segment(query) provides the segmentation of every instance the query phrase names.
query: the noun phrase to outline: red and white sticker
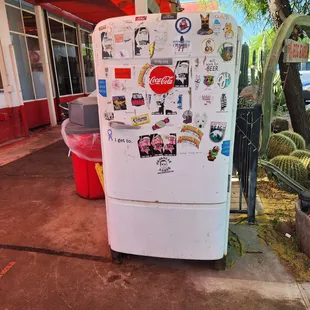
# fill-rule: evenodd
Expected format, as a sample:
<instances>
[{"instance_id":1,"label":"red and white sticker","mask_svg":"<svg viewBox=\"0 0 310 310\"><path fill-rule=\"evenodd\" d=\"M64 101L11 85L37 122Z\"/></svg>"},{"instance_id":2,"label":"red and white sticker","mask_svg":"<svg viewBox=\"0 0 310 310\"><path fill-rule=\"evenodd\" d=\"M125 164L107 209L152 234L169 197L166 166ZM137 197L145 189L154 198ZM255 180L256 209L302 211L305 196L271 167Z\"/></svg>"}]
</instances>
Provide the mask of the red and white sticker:
<instances>
[{"instance_id":1,"label":"red and white sticker","mask_svg":"<svg viewBox=\"0 0 310 310\"><path fill-rule=\"evenodd\" d=\"M147 16L136 16L135 19L137 21L143 21L147 20Z\"/></svg>"},{"instance_id":2,"label":"red and white sticker","mask_svg":"<svg viewBox=\"0 0 310 310\"><path fill-rule=\"evenodd\" d=\"M175 77L174 73L169 67L163 66L157 66L151 71L149 79L149 85L153 92L157 94L164 94L169 92L174 86L175 81Z\"/></svg>"},{"instance_id":3,"label":"red and white sticker","mask_svg":"<svg viewBox=\"0 0 310 310\"><path fill-rule=\"evenodd\" d=\"M131 68L115 68L115 79L131 79Z\"/></svg>"}]
</instances>

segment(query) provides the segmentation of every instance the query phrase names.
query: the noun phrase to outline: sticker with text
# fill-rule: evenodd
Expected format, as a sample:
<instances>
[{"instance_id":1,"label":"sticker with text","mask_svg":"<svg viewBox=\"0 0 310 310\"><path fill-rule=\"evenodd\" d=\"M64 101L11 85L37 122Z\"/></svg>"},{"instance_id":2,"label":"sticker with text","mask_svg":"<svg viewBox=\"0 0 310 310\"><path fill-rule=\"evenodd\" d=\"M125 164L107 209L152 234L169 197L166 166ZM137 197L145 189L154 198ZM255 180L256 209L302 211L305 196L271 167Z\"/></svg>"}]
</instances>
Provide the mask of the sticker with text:
<instances>
[{"instance_id":1,"label":"sticker with text","mask_svg":"<svg viewBox=\"0 0 310 310\"><path fill-rule=\"evenodd\" d=\"M201 23L201 27L198 31L197 34L200 35L209 35L213 34L213 30L210 27L210 14L208 14L205 16L204 17L201 13L200 15Z\"/></svg>"},{"instance_id":2,"label":"sticker with text","mask_svg":"<svg viewBox=\"0 0 310 310\"><path fill-rule=\"evenodd\" d=\"M201 99L205 106L211 105L214 99L214 96L210 94L202 94L201 97Z\"/></svg>"},{"instance_id":3,"label":"sticker with text","mask_svg":"<svg viewBox=\"0 0 310 310\"><path fill-rule=\"evenodd\" d=\"M203 83L206 87L207 85L207 88L212 88L210 87L214 86L214 82L215 78L213 75L207 75L203 76Z\"/></svg>"},{"instance_id":4,"label":"sticker with text","mask_svg":"<svg viewBox=\"0 0 310 310\"><path fill-rule=\"evenodd\" d=\"M132 106L137 107L139 107L145 105L145 100L143 94L139 93L132 93L132 94L131 100Z\"/></svg>"},{"instance_id":5,"label":"sticker with text","mask_svg":"<svg viewBox=\"0 0 310 310\"><path fill-rule=\"evenodd\" d=\"M155 115L176 115L177 113L173 108L174 103L173 99L174 98L170 99L170 95L156 95L155 94L154 99L156 103L156 107L157 107L156 111L155 111L150 114Z\"/></svg>"},{"instance_id":6,"label":"sticker with text","mask_svg":"<svg viewBox=\"0 0 310 310\"><path fill-rule=\"evenodd\" d=\"M226 129L227 123L225 122L211 122L210 127L210 131L209 136L212 142L218 143L222 141L224 137Z\"/></svg>"},{"instance_id":7,"label":"sticker with text","mask_svg":"<svg viewBox=\"0 0 310 310\"><path fill-rule=\"evenodd\" d=\"M100 79L99 78L98 83L99 94L104 97L107 97L107 87L106 80L104 79Z\"/></svg>"},{"instance_id":8,"label":"sticker with text","mask_svg":"<svg viewBox=\"0 0 310 310\"><path fill-rule=\"evenodd\" d=\"M111 33L105 32L105 31L101 33L101 43L102 55L102 59L112 58L112 51L113 41Z\"/></svg>"},{"instance_id":9,"label":"sticker with text","mask_svg":"<svg viewBox=\"0 0 310 310\"><path fill-rule=\"evenodd\" d=\"M209 150L207 158L209 159L207 160L212 162L215 161L215 160L217 157L220 150L221 149L217 146L215 146L210 150Z\"/></svg>"},{"instance_id":10,"label":"sticker with text","mask_svg":"<svg viewBox=\"0 0 310 310\"><path fill-rule=\"evenodd\" d=\"M230 140L225 140L224 142L223 140L221 154L228 157L230 156Z\"/></svg>"},{"instance_id":11,"label":"sticker with text","mask_svg":"<svg viewBox=\"0 0 310 310\"><path fill-rule=\"evenodd\" d=\"M143 65L143 66L140 71L139 74L138 78L138 82L139 86L144 87L145 87L146 82L146 78L147 74L152 67L153 67L152 65L147 63L148 64Z\"/></svg>"},{"instance_id":12,"label":"sticker with text","mask_svg":"<svg viewBox=\"0 0 310 310\"><path fill-rule=\"evenodd\" d=\"M220 100L220 112L228 112L226 111L227 105L227 96L226 94L222 94Z\"/></svg>"},{"instance_id":13,"label":"sticker with text","mask_svg":"<svg viewBox=\"0 0 310 310\"><path fill-rule=\"evenodd\" d=\"M186 37L182 35L181 35L179 36L178 36L173 40L172 45L174 55L189 55L189 54L191 50L191 44L190 40L186 39Z\"/></svg>"},{"instance_id":14,"label":"sticker with text","mask_svg":"<svg viewBox=\"0 0 310 310\"><path fill-rule=\"evenodd\" d=\"M219 70L219 63L215 60L217 59L209 59L205 62L204 66L205 64L205 70L208 72L212 72L212 73L220 71Z\"/></svg>"},{"instance_id":15,"label":"sticker with text","mask_svg":"<svg viewBox=\"0 0 310 310\"><path fill-rule=\"evenodd\" d=\"M165 118L165 119L159 121L155 123L156 124L152 126L152 128L154 131L158 129L160 129L166 126L166 123L167 125L170 121L169 118Z\"/></svg>"},{"instance_id":16,"label":"sticker with text","mask_svg":"<svg viewBox=\"0 0 310 310\"><path fill-rule=\"evenodd\" d=\"M134 126L138 126L150 123L150 119L148 114L144 114L140 115L131 117L132 125Z\"/></svg>"},{"instance_id":17,"label":"sticker with text","mask_svg":"<svg viewBox=\"0 0 310 310\"><path fill-rule=\"evenodd\" d=\"M161 20L172 20L177 19L177 13L165 13L161 14Z\"/></svg>"},{"instance_id":18,"label":"sticker with text","mask_svg":"<svg viewBox=\"0 0 310 310\"><path fill-rule=\"evenodd\" d=\"M222 29L221 28L221 24L219 19L217 17L214 21L213 25L213 29L214 33L216 36L219 35Z\"/></svg>"},{"instance_id":19,"label":"sticker with text","mask_svg":"<svg viewBox=\"0 0 310 310\"><path fill-rule=\"evenodd\" d=\"M183 60L185 61L177 61L175 69L175 80L174 87L179 88L185 88L189 86L189 61L187 60Z\"/></svg>"},{"instance_id":20,"label":"sticker with text","mask_svg":"<svg viewBox=\"0 0 310 310\"><path fill-rule=\"evenodd\" d=\"M127 110L126 100L125 96L113 96L112 99L113 104L115 112L116 111L123 110Z\"/></svg>"},{"instance_id":21,"label":"sticker with text","mask_svg":"<svg viewBox=\"0 0 310 310\"><path fill-rule=\"evenodd\" d=\"M164 174L173 172L172 168L170 167L171 161L169 158L166 157L162 157L158 159L156 163L159 167L158 174Z\"/></svg>"},{"instance_id":22,"label":"sticker with text","mask_svg":"<svg viewBox=\"0 0 310 310\"><path fill-rule=\"evenodd\" d=\"M149 30L145 27L142 26L136 29L135 30L135 39L134 52L135 56L142 56L146 57L149 55L149 51L150 37Z\"/></svg>"},{"instance_id":23,"label":"sticker with text","mask_svg":"<svg viewBox=\"0 0 310 310\"><path fill-rule=\"evenodd\" d=\"M195 127L191 125L185 125L181 128L181 132L187 135L183 135L178 138L178 143L183 143L195 146L198 150L199 149L200 143L204 134L200 129Z\"/></svg>"},{"instance_id":24,"label":"sticker with text","mask_svg":"<svg viewBox=\"0 0 310 310\"><path fill-rule=\"evenodd\" d=\"M147 16L136 16L135 19L135 21L143 21L147 20Z\"/></svg>"}]
</instances>

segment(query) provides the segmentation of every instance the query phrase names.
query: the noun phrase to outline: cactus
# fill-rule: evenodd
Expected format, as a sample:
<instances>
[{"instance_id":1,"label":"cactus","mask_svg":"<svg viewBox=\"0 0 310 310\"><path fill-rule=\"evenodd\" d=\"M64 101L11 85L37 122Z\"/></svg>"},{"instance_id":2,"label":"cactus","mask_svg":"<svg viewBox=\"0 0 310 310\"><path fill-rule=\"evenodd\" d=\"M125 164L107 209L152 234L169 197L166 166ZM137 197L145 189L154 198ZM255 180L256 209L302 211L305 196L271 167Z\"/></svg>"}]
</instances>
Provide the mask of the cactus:
<instances>
[{"instance_id":1,"label":"cactus","mask_svg":"<svg viewBox=\"0 0 310 310\"><path fill-rule=\"evenodd\" d=\"M310 176L310 153L309 151L301 150L297 150L293 152L292 151L291 156L298 158L298 159L303 163L307 170L308 174L308 179Z\"/></svg>"},{"instance_id":2,"label":"cactus","mask_svg":"<svg viewBox=\"0 0 310 310\"><path fill-rule=\"evenodd\" d=\"M289 138L279 133L280 134L275 134L270 137L268 144L267 151L267 155L268 159L271 159L277 156L282 155L288 155L292 153L292 152L296 150L296 146L294 142Z\"/></svg>"},{"instance_id":3,"label":"cactus","mask_svg":"<svg viewBox=\"0 0 310 310\"><path fill-rule=\"evenodd\" d=\"M309 128L310 126L310 110L309 108L306 112L307 117L307 121Z\"/></svg>"},{"instance_id":4,"label":"cactus","mask_svg":"<svg viewBox=\"0 0 310 310\"><path fill-rule=\"evenodd\" d=\"M256 85L256 77L255 79L256 73L256 50L254 50L252 55L252 59L251 74L251 84L252 86Z\"/></svg>"},{"instance_id":5,"label":"cactus","mask_svg":"<svg viewBox=\"0 0 310 310\"><path fill-rule=\"evenodd\" d=\"M240 94L242 89L248 86L248 73L249 55L249 47L246 42L242 45L241 56L241 64L240 69L241 73L240 73L238 89Z\"/></svg>"},{"instance_id":6,"label":"cactus","mask_svg":"<svg viewBox=\"0 0 310 310\"><path fill-rule=\"evenodd\" d=\"M282 155L274 158L269 162L274 165L280 169L283 172L300 184L303 185L307 184L308 174L307 170L302 162L297 158L293 156L288 156Z\"/></svg>"},{"instance_id":7,"label":"cactus","mask_svg":"<svg viewBox=\"0 0 310 310\"><path fill-rule=\"evenodd\" d=\"M289 128L289 124L288 120L287 120L283 118L278 117L274 119L273 120L271 126L272 132L275 133L279 133L283 131L287 131Z\"/></svg>"},{"instance_id":8,"label":"cactus","mask_svg":"<svg viewBox=\"0 0 310 310\"><path fill-rule=\"evenodd\" d=\"M299 134L292 131L283 131L280 133L291 139L295 144L298 150L304 150L306 146L306 144L304 138L300 135Z\"/></svg>"}]
</instances>

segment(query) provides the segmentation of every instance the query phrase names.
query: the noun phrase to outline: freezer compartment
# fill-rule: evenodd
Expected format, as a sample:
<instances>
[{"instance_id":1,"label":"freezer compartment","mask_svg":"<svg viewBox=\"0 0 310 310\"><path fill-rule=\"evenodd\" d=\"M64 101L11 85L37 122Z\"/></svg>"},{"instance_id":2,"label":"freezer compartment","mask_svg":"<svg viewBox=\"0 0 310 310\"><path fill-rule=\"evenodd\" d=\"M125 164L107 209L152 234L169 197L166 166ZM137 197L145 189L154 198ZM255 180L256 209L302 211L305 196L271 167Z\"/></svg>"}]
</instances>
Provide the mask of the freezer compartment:
<instances>
[{"instance_id":1,"label":"freezer compartment","mask_svg":"<svg viewBox=\"0 0 310 310\"><path fill-rule=\"evenodd\" d=\"M228 229L226 222L227 215L226 204L201 205L144 203L107 198L107 206L109 234L109 242L112 250L119 252L138 255L168 258L204 260L212 260L221 259L224 254L225 248L224 244Z\"/></svg>"}]
</instances>

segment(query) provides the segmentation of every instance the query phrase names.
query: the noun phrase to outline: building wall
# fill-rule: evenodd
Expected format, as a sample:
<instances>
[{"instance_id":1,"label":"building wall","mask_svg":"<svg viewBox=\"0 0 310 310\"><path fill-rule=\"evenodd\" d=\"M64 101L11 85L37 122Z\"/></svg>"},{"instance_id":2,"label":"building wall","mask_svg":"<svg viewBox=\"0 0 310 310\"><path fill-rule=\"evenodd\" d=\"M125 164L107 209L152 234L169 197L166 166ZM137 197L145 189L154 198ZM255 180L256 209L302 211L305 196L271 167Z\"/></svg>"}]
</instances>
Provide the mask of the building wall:
<instances>
[{"instance_id":1,"label":"building wall","mask_svg":"<svg viewBox=\"0 0 310 310\"><path fill-rule=\"evenodd\" d=\"M0 0L0 38L1 42L0 53L0 58L3 58L0 62L0 68L3 85L3 88L0 93L0 143L6 142L6 141L19 138L25 135L23 116L23 103L20 99L18 92L18 86L14 77L14 63L12 62L12 58L10 54L10 48L11 42L4 0Z\"/></svg>"}]
</instances>

